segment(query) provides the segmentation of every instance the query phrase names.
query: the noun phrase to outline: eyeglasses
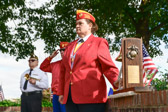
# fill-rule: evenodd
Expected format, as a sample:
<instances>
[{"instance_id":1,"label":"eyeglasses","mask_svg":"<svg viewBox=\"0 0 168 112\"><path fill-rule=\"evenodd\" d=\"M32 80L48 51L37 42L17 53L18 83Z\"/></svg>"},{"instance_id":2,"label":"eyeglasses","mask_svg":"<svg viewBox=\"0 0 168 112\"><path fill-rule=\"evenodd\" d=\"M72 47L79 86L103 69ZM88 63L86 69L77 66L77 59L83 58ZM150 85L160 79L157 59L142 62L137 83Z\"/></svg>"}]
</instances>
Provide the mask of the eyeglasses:
<instances>
[{"instance_id":1,"label":"eyeglasses","mask_svg":"<svg viewBox=\"0 0 168 112\"><path fill-rule=\"evenodd\" d=\"M60 49L60 53L62 51L65 51L65 49Z\"/></svg>"},{"instance_id":2,"label":"eyeglasses","mask_svg":"<svg viewBox=\"0 0 168 112\"><path fill-rule=\"evenodd\" d=\"M38 60L28 60L28 62L33 62Z\"/></svg>"}]
</instances>

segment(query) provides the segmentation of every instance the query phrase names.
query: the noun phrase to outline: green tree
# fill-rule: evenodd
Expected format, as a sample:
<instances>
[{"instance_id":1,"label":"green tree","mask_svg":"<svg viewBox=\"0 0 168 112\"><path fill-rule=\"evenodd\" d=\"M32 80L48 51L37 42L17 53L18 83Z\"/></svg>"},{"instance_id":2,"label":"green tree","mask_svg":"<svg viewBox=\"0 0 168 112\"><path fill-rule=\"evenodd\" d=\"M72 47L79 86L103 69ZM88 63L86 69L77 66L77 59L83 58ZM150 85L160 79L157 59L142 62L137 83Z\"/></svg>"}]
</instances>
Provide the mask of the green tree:
<instances>
[{"instance_id":1,"label":"green tree","mask_svg":"<svg viewBox=\"0 0 168 112\"><path fill-rule=\"evenodd\" d=\"M26 27L21 27L14 22L16 21L20 21L24 19L22 16L22 19L19 15L20 10L25 8L25 1L23 0L1 0L0 3L0 51L3 53L9 53L10 55L17 56L16 60L24 58L34 51L35 47L32 44L33 39L31 38L30 31L28 31ZM11 27L11 23L14 23L15 27L13 28Z\"/></svg>"},{"instance_id":2,"label":"green tree","mask_svg":"<svg viewBox=\"0 0 168 112\"><path fill-rule=\"evenodd\" d=\"M125 37L131 37L142 38L145 45L149 52L152 57L155 57L162 54L162 51L158 48L161 44L160 42L162 41L167 44L168 42L168 36L166 35L168 32L168 15L167 17L168 11L168 0L79 0L50 0L50 2L45 4L39 8L21 7L18 13L20 21L17 27L20 32L15 33L18 35L16 39L20 36L25 39L30 38L29 42L34 40L40 39L44 40L45 44L45 52L49 53L53 51L56 45L58 45L60 41L71 41L76 38L75 29L76 10L79 9L85 10L92 13L95 16L99 29L96 35L106 38L112 45L110 48L111 51L119 51L121 44L121 39ZM31 52L29 49L22 52L17 51L11 55L17 55L18 59L25 57L27 52ZM115 37L114 39L107 38L114 33ZM9 50L5 52L11 54ZM34 35L33 39L30 34ZM6 43L11 44L11 41ZM25 54L21 57L20 54ZM15 43L11 45L15 45ZM7 47L8 49L11 47Z\"/></svg>"},{"instance_id":3,"label":"green tree","mask_svg":"<svg viewBox=\"0 0 168 112\"><path fill-rule=\"evenodd\" d=\"M151 83L152 86L156 88L155 89L159 91L160 90L164 90L168 89L168 70L165 69L164 73L163 71L159 71L158 75L159 73L159 78L154 78Z\"/></svg>"}]
</instances>

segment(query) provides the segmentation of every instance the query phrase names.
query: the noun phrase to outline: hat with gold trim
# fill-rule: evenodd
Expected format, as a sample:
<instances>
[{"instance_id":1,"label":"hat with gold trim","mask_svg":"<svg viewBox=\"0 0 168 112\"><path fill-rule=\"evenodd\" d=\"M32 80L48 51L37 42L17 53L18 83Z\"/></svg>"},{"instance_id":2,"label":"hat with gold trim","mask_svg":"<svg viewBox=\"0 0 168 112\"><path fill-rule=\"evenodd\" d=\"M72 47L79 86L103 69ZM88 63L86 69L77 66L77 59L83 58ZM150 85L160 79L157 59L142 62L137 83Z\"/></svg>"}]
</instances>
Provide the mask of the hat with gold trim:
<instances>
[{"instance_id":1,"label":"hat with gold trim","mask_svg":"<svg viewBox=\"0 0 168 112\"><path fill-rule=\"evenodd\" d=\"M68 42L60 42L60 49L65 49L65 47L70 43Z\"/></svg>"},{"instance_id":2,"label":"hat with gold trim","mask_svg":"<svg viewBox=\"0 0 168 112\"><path fill-rule=\"evenodd\" d=\"M83 10L77 10L76 13L76 20L83 19L88 19L94 22L95 24L95 20L94 16L87 12Z\"/></svg>"},{"instance_id":3,"label":"hat with gold trim","mask_svg":"<svg viewBox=\"0 0 168 112\"><path fill-rule=\"evenodd\" d=\"M38 60L38 57L33 53L30 57L30 58L34 58Z\"/></svg>"}]
</instances>

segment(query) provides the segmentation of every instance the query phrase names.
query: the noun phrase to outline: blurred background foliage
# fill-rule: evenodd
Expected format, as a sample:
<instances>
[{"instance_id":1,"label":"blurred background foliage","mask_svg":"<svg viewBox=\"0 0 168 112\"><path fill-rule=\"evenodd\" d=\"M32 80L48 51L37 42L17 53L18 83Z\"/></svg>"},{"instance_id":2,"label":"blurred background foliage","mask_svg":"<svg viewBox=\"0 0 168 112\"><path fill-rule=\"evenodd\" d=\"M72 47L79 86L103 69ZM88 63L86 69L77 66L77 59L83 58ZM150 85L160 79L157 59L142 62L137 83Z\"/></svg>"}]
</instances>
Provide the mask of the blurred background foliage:
<instances>
[{"instance_id":1,"label":"blurred background foliage","mask_svg":"<svg viewBox=\"0 0 168 112\"><path fill-rule=\"evenodd\" d=\"M73 41L77 37L75 32L75 28L76 10L79 9L85 10L89 12L95 16L99 29L95 35L102 37L107 39L109 43L111 52L118 51L120 50L121 42L121 38L129 37L142 38L143 42L145 45L151 57L155 57L163 54L159 47L162 40L167 46L168 44L168 1L166 0L79 0L48 0L41 6L37 8L33 0L1 0L0 3L0 51L11 55L16 56L16 60L23 59L31 54L36 48L32 43L40 39L44 40L45 46L44 50L47 54L53 52L60 41ZM110 38L113 34L114 38Z\"/></svg>"},{"instance_id":2,"label":"blurred background foliage","mask_svg":"<svg viewBox=\"0 0 168 112\"><path fill-rule=\"evenodd\" d=\"M52 103L51 94L50 87L49 89L43 90L43 96L42 103L42 107L52 107L53 106ZM13 99L9 100L6 100L0 101L0 107L4 107L15 106L21 106L21 99Z\"/></svg>"},{"instance_id":3,"label":"blurred background foliage","mask_svg":"<svg viewBox=\"0 0 168 112\"><path fill-rule=\"evenodd\" d=\"M161 90L167 90L168 88L168 71L166 68L164 71L160 71L157 73L159 77L156 77L152 80L151 85L152 86L158 91Z\"/></svg>"}]
</instances>

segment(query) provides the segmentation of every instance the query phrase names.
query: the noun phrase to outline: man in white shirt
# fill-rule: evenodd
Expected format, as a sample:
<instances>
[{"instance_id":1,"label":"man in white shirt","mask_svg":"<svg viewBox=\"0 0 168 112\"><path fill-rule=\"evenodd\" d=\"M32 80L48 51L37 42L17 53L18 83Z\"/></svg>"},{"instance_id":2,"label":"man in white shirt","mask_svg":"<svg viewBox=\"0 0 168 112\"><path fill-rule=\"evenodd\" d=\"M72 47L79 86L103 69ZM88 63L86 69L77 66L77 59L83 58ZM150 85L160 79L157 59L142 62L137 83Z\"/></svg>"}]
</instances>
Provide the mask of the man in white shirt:
<instances>
[{"instance_id":1,"label":"man in white shirt","mask_svg":"<svg viewBox=\"0 0 168 112\"><path fill-rule=\"evenodd\" d=\"M46 73L42 71L38 68L37 69L38 63L38 58L37 56L33 54L29 59L28 62L29 62L29 66L30 68L24 72L21 76L20 84L20 88L22 92L21 99L21 112L41 112L42 110L42 90L44 89L48 89L48 77Z\"/></svg>"}]
</instances>

